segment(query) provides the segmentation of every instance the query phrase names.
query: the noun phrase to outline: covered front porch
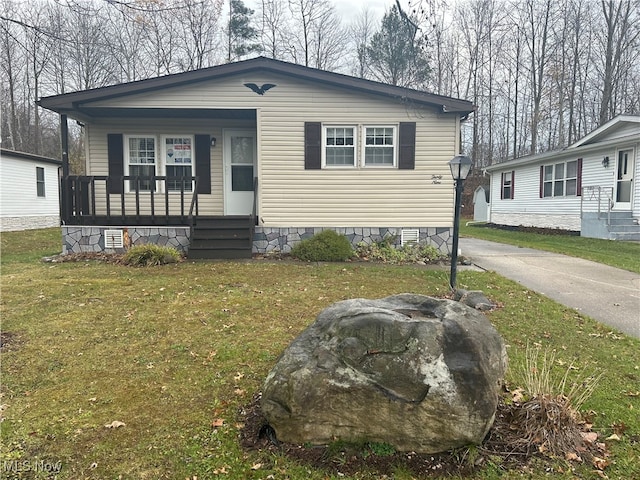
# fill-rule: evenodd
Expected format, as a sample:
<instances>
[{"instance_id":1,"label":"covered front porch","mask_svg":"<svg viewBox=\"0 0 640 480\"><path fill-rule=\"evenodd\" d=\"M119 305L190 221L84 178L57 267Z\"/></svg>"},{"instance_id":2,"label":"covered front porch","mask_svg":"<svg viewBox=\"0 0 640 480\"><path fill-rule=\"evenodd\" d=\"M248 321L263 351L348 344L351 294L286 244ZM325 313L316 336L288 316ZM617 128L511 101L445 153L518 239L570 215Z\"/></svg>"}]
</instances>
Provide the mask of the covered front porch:
<instances>
[{"instance_id":1,"label":"covered front porch","mask_svg":"<svg viewBox=\"0 0 640 480\"><path fill-rule=\"evenodd\" d=\"M92 148L87 149L87 175L73 175L69 173L67 114L61 114L63 146L63 164L60 188L61 218L65 251L117 251L133 244L150 242L171 245L192 256L198 250L198 258L227 258L251 256L253 230L258 218L256 110L184 109L132 109L93 108L74 113L91 124L86 133ZM115 233L123 242L110 242L107 237Z\"/></svg>"}]
</instances>

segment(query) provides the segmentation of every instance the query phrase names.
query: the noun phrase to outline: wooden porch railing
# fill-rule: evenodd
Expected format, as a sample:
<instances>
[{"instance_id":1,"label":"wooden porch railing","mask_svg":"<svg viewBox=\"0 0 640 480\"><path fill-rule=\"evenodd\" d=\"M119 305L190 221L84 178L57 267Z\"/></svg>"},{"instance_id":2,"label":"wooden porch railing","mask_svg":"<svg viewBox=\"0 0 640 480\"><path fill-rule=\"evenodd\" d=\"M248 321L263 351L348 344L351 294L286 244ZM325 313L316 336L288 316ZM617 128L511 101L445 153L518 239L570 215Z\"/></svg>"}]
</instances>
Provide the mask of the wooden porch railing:
<instances>
[{"instance_id":1,"label":"wooden porch railing","mask_svg":"<svg viewBox=\"0 0 640 480\"><path fill-rule=\"evenodd\" d=\"M197 177L154 176L150 177L132 176L111 177L107 176L69 176L61 178L61 219L64 224L95 225L108 225L134 223L138 225L192 225L193 217L198 215ZM120 193L109 193L116 191Z\"/></svg>"}]
</instances>

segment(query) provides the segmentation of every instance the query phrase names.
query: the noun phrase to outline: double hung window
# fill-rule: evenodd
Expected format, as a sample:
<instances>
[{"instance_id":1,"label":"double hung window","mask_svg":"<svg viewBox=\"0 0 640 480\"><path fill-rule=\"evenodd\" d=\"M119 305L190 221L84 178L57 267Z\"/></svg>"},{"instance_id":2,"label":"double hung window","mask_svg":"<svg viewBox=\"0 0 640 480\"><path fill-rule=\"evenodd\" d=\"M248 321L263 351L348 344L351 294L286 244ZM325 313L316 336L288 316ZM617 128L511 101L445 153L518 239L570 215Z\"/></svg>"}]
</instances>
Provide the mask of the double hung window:
<instances>
[{"instance_id":1,"label":"double hung window","mask_svg":"<svg viewBox=\"0 0 640 480\"><path fill-rule=\"evenodd\" d=\"M36 180L37 196L40 197L45 197L45 169L42 167L36 167Z\"/></svg>"},{"instance_id":2,"label":"double hung window","mask_svg":"<svg viewBox=\"0 0 640 480\"><path fill-rule=\"evenodd\" d=\"M168 191L181 191L181 187L186 191L192 191L192 184L191 180L192 174L193 156L192 139L189 137L164 137L164 160L167 179L167 187Z\"/></svg>"},{"instance_id":3,"label":"double hung window","mask_svg":"<svg viewBox=\"0 0 640 480\"><path fill-rule=\"evenodd\" d=\"M391 167L396 166L397 148L397 127L391 126L346 125L348 126L324 126L323 144L324 163L325 167L378 167L382 166Z\"/></svg>"},{"instance_id":4,"label":"double hung window","mask_svg":"<svg viewBox=\"0 0 640 480\"><path fill-rule=\"evenodd\" d=\"M542 197L548 197L575 196L578 194L577 188L578 184L578 160L566 162L543 166L543 175Z\"/></svg>"},{"instance_id":5,"label":"double hung window","mask_svg":"<svg viewBox=\"0 0 640 480\"><path fill-rule=\"evenodd\" d=\"M156 175L156 141L155 137L132 137L127 138L125 150L126 165L129 169L124 173L131 177L129 181L129 191L135 191L137 186L142 191L155 191L155 183L152 178Z\"/></svg>"},{"instance_id":6,"label":"double hung window","mask_svg":"<svg viewBox=\"0 0 640 480\"><path fill-rule=\"evenodd\" d=\"M395 162L395 148L396 144L395 137L395 127L388 127L364 127L365 146L364 149L364 166L394 166Z\"/></svg>"},{"instance_id":7,"label":"double hung window","mask_svg":"<svg viewBox=\"0 0 640 480\"><path fill-rule=\"evenodd\" d=\"M133 192L137 188L141 191L150 191L165 190L169 192L191 191L193 187L191 178L194 174L193 138L189 136L161 136L159 142L157 136L127 136L125 143L125 174L130 177L128 184L129 191ZM157 176L166 176L166 182L157 182Z\"/></svg>"},{"instance_id":8,"label":"double hung window","mask_svg":"<svg viewBox=\"0 0 640 480\"><path fill-rule=\"evenodd\" d=\"M346 127L326 127L325 132L325 162L327 166L355 166L356 154L356 135L355 133L356 127L344 126Z\"/></svg>"}]
</instances>

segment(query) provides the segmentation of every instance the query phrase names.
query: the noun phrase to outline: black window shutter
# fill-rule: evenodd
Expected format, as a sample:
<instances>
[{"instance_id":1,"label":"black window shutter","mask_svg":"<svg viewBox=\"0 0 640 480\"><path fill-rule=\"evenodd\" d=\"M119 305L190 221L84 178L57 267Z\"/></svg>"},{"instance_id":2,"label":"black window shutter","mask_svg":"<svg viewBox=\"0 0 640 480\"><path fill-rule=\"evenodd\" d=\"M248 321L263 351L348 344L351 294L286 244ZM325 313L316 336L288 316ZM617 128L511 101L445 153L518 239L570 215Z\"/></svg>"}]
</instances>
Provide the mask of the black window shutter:
<instances>
[{"instance_id":1,"label":"black window shutter","mask_svg":"<svg viewBox=\"0 0 640 480\"><path fill-rule=\"evenodd\" d=\"M504 183L505 173L503 172L501 173L500 188L500 194L501 192L500 198L502 199L506 198L504 196Z\"/></svg>"},{"instance_id":2,"label":"black window shutter","mask_svg":"<svg viewBox=\"0 0 640 480\"><path fill-rule=\"evenodd\" d=\"M321 123L317 122L305 122L305 169L321 169L322 147L322 130Z\"/></svg>"},{"instance_id":3,"label":"black window shutter","mask_svg":"<svg viewBox=\"0 0 640 480\"><path fill-rule=\"evenodd\" d=\"M206 134L197 134L195 137L195 173L198 178L197 189L197 194L211 194L211 163L210 152L211 144L210 135Z\"/></svg>"},{"instance_id":4,"label":"black window shutter","mask_svg":"<svg viewBox=\"0 0 640 480\"><path fill-rule=\"evenodd\" d=\"M399 124L399 154L398 169L415 169L415 152L416 130L416 122L405 122Z\"/></svg>"},{"instance_id":5,"label":"black window shutter","mask_svg":"<svg viewBox=\"0 0 640 480\"><path fill-rule=\"evenodd\" d=\"M544 167L542 164L540 167L540 177L539 194L539 198L543 198L544 194Z\"/></svg>"},{"instance_id":6,"label":"black window shutter","mask_svg":"<svg viewBox=\"0 0 640 480\"><path fill-rule=\"evenodd\" d=\"M577 176L576 195L581 197L582 181L583 159L579 158L577 161Z\"/></svg>"},{"instance_id":7,"label":"black window shutter","mask_svg":"<svg viewBox=\"0 0 640 480\"><path fill-rule=\"evenodd\" d=\"M109 175L108 193L115 194L123 194L123 183L122 178L124 175L124 155L123 134L107 134L108 175Z\"/></svg>"}]
</instances>

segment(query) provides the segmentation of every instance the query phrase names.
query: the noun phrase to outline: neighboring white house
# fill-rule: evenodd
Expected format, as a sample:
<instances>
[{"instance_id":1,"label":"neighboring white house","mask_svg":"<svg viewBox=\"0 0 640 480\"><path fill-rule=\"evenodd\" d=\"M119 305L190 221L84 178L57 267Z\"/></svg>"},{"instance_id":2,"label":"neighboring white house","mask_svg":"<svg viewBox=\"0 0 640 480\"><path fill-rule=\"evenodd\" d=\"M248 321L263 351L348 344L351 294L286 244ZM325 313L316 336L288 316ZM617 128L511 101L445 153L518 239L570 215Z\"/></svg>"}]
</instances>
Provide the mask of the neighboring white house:
<instances>
[{"instance_id":1,"label":"neighboring white house","mask_svg":"<svg viewBox=\"0 0 640 480\"><path fill-rule=\"evenodd\" d=\"M489 222L497 224L516 226L528 226L576 231L587 237L626 240L640 240L640 187L637 181L640 171L640 116L618 116L595 130L566 149L523 157L487 167L486 171L491 174L491 208Z\"/></svg>"},{"instance_id":2,"label":"neighboring white house","mask_svg":"<svg viewBox=\"0 0 640 480\"><path fill-rule=\"evenodd\" d=\"M1 222L0 231L13 231L42 228L60 226L59 189L59 172L62 162L58 160L31 154L4 149L0 149L0 212Z\"/></svg>"},{"instance_id":3,"label":"neighboring white house","mask_svg":"<svg viewBox=\"0 0 640 480\"><path fill-rule=\"evenodd\" d=\"M354 244L391 235L429 243L447 253L451 243L454 191L448 163L460 150L460 125L475 108L470 102L260 57L210 68L40 99L40 105L61 114L63 126L70 116L86 125L86 177L63 177L63 234L66 252L119 248L124 243L150 241L173 245L189 252L191 258L249 256L252 252L288 251L292 245L322 229L332 228L346 235Z\"/></svg>"}]
</instances>

